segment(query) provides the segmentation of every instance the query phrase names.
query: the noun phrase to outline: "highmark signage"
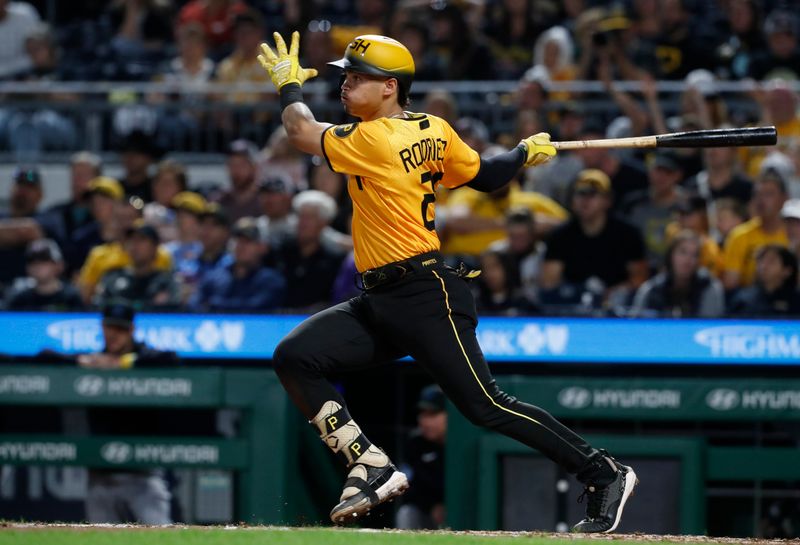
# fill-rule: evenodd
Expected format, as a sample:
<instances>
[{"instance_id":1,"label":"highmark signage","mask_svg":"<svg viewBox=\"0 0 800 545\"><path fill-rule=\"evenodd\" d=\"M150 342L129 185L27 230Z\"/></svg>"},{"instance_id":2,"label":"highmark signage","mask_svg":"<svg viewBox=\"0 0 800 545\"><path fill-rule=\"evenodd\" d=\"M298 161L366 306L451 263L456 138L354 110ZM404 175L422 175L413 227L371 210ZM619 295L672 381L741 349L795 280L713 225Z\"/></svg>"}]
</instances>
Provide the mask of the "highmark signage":
<instances>
[{"instance_id":1,"label":"highmark signage","mask_svg":"<svg viewBox=\"0 0 800 545\"><path fill-rule=\"evenodd\" d=\"M486 317L481 319L477 331L479 343L490 361L507 362L574 362L585 363L740 364L800 365L800 327L792 321L753 321L553 318L506 318ZM136 322L136 337L156 348L175 351L183 357L223 359L270 359L279 341L305 317L301 316L269 315L224 315L140 314ZM92 352L102 349L102 333L97 315L78 313L7 313L0 313L0 327L5 333L0 339L0 354L33 355L45 349L68 353ZM45 388L45 383L29 381L25 383L8 381L0 384L0 392L19 392L25 388Z\"/></svg>"}]
</instances>

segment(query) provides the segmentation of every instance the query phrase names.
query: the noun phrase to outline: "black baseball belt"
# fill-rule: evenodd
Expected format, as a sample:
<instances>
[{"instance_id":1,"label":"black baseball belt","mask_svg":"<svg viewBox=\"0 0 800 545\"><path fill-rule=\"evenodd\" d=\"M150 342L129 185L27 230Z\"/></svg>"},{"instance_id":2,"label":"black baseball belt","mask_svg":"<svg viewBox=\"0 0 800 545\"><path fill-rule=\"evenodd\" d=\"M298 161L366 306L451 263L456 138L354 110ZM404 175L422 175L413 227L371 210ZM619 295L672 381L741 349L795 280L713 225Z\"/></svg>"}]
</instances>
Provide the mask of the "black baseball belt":
<instances>
[{"instance_id":1,"label":"black baseball belt","mask_svg":"<svg viewBox=\"0 0 800 545\"><path fill-rule=\"evenodd\" d=\"M444 260L440 252L435 251L417 255L405 260L394 262L372 269L367 270L359 274L362 288L368 291L383 286L387 286L411 275L426 271L444 267Z\"/></svg>"}]
</instances>

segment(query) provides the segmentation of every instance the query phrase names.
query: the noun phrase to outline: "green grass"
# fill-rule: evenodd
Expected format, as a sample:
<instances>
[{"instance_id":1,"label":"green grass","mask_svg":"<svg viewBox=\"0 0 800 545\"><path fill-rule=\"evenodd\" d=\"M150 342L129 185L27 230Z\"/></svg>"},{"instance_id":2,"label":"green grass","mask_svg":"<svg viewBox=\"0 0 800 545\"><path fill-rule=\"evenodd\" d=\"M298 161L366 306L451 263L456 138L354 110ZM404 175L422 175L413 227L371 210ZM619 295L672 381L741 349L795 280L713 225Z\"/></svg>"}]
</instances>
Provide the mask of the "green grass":
<instances>
[{"instance_id":1,"label":"green grass","mask_svg":"<svg viewBox=\"0 0 800 545\"><path fill-rule=\"evenodd\" d=\"M494 536L484 536L445 532L428 533L305 528L300 529L252 528L184 528L160 529L69 527L41 527L20 529L12 527L0 529L0 544L65 545L258 545L264 544L287 545L499 545L590 545L598 545L598 541L593 539L555 538L525 534L510 534ZM625 543L638 543L632 540Z\"/></svg>"}]
</instances>

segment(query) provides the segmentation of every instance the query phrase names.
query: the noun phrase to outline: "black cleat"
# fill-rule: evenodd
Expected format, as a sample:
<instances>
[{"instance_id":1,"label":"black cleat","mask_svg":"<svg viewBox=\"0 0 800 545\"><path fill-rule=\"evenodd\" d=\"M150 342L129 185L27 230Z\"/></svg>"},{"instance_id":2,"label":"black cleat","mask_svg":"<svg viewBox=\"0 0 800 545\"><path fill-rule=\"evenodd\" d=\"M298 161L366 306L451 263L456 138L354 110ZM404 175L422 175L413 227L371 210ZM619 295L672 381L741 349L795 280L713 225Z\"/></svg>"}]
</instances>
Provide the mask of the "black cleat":
<instances>
[{"instance_id":1,"label":"black cleat","mask_svg":"<svg viewBox=\"0 0 800 545\"><path fill-rule=\"evenodd\" d=\"M356 464L351 470L345 483L340 501L331 511L330 518L336 524L344 524L355 521L360 517L367 515L371 509L404 493L408 488L408 481L405 474L398 471L394 465L390 463L385 466L375 467L363 464Z\"/></svg>"},{"instance_id":2,"label":"black cleat","mask_svg":"<svg viewBox=\"0 0 800 545\"><path fill-rule=\"evenodd\" d=\"M590 485L586 486L578 501L581 502L585 496L587 500L586 517L574 526L572 531L582 533L610 533L616 529L620 521L625 504L639 481L632 468L615 462L617 472L615 480L606 487L600 488Z\"/></svg>"}]
</instances>

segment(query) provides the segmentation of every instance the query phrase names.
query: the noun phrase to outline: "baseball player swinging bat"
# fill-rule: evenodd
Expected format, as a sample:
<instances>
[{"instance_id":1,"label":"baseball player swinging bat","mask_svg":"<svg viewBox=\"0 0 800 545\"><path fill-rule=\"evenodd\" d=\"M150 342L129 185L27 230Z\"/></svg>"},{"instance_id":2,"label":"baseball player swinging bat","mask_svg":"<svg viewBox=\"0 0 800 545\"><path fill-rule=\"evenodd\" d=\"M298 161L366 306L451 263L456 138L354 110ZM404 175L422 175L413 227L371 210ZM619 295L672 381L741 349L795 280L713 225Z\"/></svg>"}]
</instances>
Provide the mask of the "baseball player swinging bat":
<instances>
[{"instance_id":1,"label":"baseball player swinging bat","mask_svg":"<svg viewBox=\"0 0 800 545\"><path fill-rule=\"evenodd\" d=\"M701 130L680 132L646 136L608 139L552 142L553 146L558 150L569 150L585 148L698 148L721 147L756 146L768 146L775 145L777 141L777 132L774 126L762 127Z\"/></svg>"}]
</instances>

